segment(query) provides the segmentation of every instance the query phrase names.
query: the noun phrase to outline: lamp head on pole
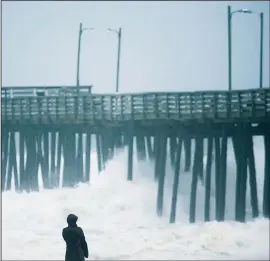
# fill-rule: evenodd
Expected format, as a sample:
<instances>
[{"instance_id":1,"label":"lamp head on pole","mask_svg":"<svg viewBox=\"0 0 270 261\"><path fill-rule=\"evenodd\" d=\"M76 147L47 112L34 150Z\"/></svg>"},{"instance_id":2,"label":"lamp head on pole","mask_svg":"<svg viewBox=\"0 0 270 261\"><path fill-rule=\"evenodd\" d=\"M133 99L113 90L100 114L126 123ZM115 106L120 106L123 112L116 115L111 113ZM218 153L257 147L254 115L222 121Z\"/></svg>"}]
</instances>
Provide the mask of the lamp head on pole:
<instances>
[{"instance_id":1,"label":"lamp head on pole","mask_svg":"<svg viewBox=\"0 0 270 261\"><path fill-rule=\"evenodd\" d=\"M118 34L120 33L120 30L113 29L109 28L107 28L108 33L109 32L112 32Z\"/></svg>"},{"instance_id":2,"label":"lamp head on pole","mask_svg":"<svg viewBox=\"0 0 270 261\"><path fill-rule=\"evenodd\" d=\"M251 10L247 9L240 9L239 12L242 13L250 14L253 13Z\"/></svg>"},{"instance_id":3,"label":"lamp head on pole","mask_svg":"<svg viewBox=\"0 0 270 261\"><path fill-rule=\"evenodd\" d=\"M82 31L90 31L95 30L95 28L83 28Z\"/></svg>"},{"instance_id":4,"label":"lamp head on pole","mask_svg":"<svg viewBox=\"0 0 270 261\"><path fill-rule=\"evenodd\" d=\"M250 14L256 14L258 13L249 9L239 9L237 10L236 10L232 12L231 11L231 15L235 14L235 13Z\"/></svg>"}]
</instances>

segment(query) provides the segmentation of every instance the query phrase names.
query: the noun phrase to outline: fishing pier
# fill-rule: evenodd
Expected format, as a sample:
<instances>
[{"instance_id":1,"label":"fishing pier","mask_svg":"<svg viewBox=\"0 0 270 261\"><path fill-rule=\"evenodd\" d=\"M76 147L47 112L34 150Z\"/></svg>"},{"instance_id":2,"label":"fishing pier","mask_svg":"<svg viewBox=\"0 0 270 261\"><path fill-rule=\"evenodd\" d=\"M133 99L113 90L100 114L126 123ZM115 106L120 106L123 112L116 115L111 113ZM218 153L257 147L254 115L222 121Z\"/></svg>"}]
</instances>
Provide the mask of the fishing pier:
<instances>
[{"instance_id":1,"label":"fishing pier","mask_svg":"<svg viewBox=\"0 0 270 261\"><path fill-rule=\"evenodd\" d=\"M188 172L192 175L189 219L191 223L195 222L197 184L200 179L204 181L205 193L204 220L210 221L210 201L211 179L215 174L215 219L219 221L225 220L227 161L228 138L232 140L237 168L236 183L235 220L245 222L246 190L249 185L253 217L259 216L256 173L253 145L253 136L263 136L265 148L265 165L262 212L264 216L269 218L269 209L270 199L269 188L270 166L270 88L265 88L246 90L224 91L170 92L122 94L92 94L92 86L70 87L22 87L1 87L2 155L2 191L10 191L13 178L17 192L39 191L38 169L41 168L44 189L60 188L60 166L63 157L64 163L62 187L72 187L81 182L89 182L91 165L90 157L92 136L95 136L99 173L105 168L108 161L113 160L115 149L128 146L127 180L133 181L133 152L136 147L138 160L148 160L156 162L153 177L158 184L157 199L157 214L162 216L165 172L165 164L172 164L174 171L174 176L171 206L170 223L175 221L179 179L181 180L180 170ZM204 151L208 151L205 168L203 161ZM180 158L184 158L184 166L180 166ZM210 172L214 164L215 173ZM167 147L169 147L169 158L167 154ZM195 148L191 148L194 142Z\"/></svg>"}]
</instances>

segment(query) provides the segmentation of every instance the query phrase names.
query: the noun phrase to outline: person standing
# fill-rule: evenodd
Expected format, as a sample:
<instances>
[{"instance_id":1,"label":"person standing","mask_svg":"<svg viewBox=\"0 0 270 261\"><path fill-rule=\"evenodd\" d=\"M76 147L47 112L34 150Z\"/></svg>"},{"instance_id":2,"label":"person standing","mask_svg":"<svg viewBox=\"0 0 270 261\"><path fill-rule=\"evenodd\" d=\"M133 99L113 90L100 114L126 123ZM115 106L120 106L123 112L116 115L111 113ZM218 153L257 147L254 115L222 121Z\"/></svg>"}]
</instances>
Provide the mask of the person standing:
<instances>
[{"instance_id":1,"label":"person standing","mask_svg":"<svg viewBox=\"0 0 270 261\"><path fill-rule=\"evenodd\" d=\"M65 227L62 231L62 236L66 243L66 248L65 261L84 261L86 257L87 259L89 254L88 251L88 246L82 228L77 226L77 222L78 218L77 216L73 214L69 214L67 218L68 227Z\"/></svg>"}]
</instances>

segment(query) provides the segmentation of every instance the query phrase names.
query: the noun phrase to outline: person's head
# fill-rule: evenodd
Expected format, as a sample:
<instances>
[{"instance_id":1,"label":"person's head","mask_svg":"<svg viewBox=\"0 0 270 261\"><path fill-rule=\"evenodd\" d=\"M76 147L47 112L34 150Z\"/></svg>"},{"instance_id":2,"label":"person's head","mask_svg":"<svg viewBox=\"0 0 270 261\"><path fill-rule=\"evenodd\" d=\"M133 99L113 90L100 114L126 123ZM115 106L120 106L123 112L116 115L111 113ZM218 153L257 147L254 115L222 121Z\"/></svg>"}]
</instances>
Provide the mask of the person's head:
<instances>
[{"instance_id":1,"label":"person's head","mask_svg":"<svg viewBox=\"0 0 270 261\"><path fill-rule=\"evenodd\" d=\"M67 222L69 226L76 226L76 221L77 223L78 217L77 216L73 214L69 214L67 217Z\"/></svg>"}]
</instances>

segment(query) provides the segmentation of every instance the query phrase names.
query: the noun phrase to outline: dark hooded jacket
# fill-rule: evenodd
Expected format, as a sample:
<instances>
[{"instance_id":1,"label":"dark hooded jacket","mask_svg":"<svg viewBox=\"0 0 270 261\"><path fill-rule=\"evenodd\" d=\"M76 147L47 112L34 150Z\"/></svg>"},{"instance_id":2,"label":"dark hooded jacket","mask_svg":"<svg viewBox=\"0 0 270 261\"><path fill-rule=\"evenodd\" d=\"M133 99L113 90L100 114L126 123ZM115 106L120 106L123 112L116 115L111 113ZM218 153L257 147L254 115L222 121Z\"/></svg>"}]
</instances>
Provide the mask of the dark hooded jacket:
<instances>
[{"instance_id":1,"label":"dark hooded jacket","mask_svg":"<svg viewBox=\"0 0 270 261\"><path fill-rule=\"evenodd\" d=\"M73 214L69 214L67 218L68 227L64 228L62 232L63 239L65 240L66 244L66 248L65 261L81 261L86 260L83 258L88 258L88 247L82 228L78 227L76 223L78 219L79 218L75 215Z\"/></svg>"}]
</instances>

